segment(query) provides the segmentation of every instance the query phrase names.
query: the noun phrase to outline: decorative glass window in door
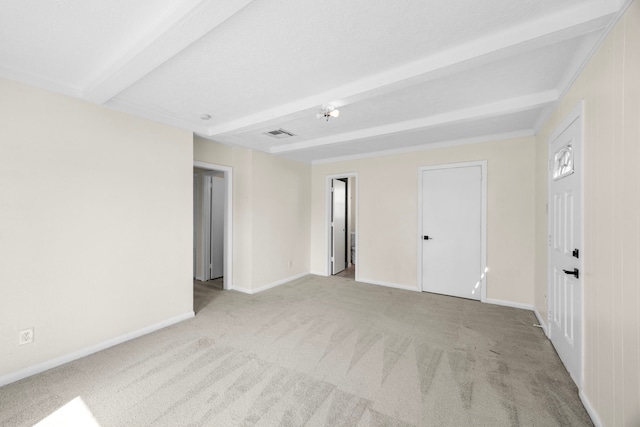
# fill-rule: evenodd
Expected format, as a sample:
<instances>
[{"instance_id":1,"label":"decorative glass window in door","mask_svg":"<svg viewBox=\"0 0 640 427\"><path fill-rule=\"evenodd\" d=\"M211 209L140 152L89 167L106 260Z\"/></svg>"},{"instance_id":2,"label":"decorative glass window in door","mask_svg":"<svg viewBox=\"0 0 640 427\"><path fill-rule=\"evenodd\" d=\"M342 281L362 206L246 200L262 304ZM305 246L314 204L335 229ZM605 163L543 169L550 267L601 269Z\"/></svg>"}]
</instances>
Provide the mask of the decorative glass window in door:
<instances>
[{"instance_id":1,"label":"decorative glass window in door","mask_svg":"<svg viewBox=\"0 0 640 427\"><path fill-rule=\"evenodd\" d=\"M553 176L553 180L557 180L574 173L574 159L571 142L561 148L556 152L554 157Z\"/></svg>"}]
</instances>

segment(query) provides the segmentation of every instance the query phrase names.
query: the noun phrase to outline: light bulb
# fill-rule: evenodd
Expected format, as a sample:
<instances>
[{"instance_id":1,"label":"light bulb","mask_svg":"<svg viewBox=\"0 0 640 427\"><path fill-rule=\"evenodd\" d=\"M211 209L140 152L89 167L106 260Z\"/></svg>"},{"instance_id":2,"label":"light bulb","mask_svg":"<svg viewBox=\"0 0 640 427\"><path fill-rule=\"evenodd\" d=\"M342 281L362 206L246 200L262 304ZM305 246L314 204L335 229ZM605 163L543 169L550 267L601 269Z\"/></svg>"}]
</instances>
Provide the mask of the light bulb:
<instances>
[{"instance_id":1,"label":"light bulb","mask_svg":"<svg viewBox=\"0 0 640 427\"><path fill-rule=\"evenodd\" d=\"M338 117L339 115L339 110L335 109L329 112L329 116L334 117Z\"/></svg>"}]
</instances>

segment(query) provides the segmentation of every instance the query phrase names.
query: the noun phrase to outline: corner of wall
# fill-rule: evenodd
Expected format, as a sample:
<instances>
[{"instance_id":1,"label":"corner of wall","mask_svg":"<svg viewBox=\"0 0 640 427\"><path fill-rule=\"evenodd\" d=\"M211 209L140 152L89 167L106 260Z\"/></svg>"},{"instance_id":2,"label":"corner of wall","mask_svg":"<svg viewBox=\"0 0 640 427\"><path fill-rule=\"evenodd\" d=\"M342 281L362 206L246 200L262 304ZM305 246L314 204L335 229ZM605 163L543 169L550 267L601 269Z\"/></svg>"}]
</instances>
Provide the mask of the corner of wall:
<instances>
[{"instance_id":1,"label":"corner of wall","mask_svg":"<svg viewBox=\"0 0 640 427\"><path fill-rule=\"evenodd\" d=\"M547 187L547 145L546 141L547 137L546 133L539 134L535 138L535 187L534 194L535 200L534 205L535 209L534 230L534 305L536 314L541 324L546 317L541 315L547 313L547 304L546 300L547 286Z\"/></svg>"}]
</instances>

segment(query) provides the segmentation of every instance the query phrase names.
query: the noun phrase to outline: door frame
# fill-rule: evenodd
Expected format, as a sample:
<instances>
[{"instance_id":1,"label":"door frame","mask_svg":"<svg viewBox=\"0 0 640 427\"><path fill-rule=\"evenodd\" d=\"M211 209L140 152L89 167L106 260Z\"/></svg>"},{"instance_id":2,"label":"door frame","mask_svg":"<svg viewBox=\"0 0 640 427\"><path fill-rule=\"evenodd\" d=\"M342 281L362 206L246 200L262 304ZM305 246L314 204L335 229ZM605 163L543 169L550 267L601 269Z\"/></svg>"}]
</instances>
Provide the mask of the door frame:
<instances>
[{"instance_id":1,"label":"door frame","mask_svg":"<svg viewBox=\"0 0 640 427\"><path fill-rule=\"evenodd\" d=\"M332 252L331 237L332 198L331 189L332 179L355 178L355 199L352 199L352 209L354 210L356 235L355 238L356 253L355 260L351 260L355 266L355 280L359 281L359 264L358 260L359 254L358 245L360 230L358 222L359 220L359 181L357 172L349 172L351 173L334 174L325 176L325 252L326 256L325 269L325 276L332 276L331 261ZM348 193L348 184L347 191Z\"/></svg>"},{"instance_id":2,"label":"door frame","mask_svg":"<svg viewBox=\"0 0 640 427\"><path fill-rule=\"evenodd\" d=\"M192 223L194 224L192 232L193 244L192 242L193 249L192 254L193 260L193 277L197 279L198 273L196 258L197 258L197 247L196 243L197 237L195 224L197 220L196 209L197 209L198 187L198 180L199 174L194 172L193 175L193 198L192 202L193 210L193 219Z\"/></svg>"},{"instance_id":3,"label":"door frame","mask_svg":"<svg viewBox=\"0 0 640 427\"><path fill-rule=\"evenodd\" d=\"M584 181L584 134L585 129L584 116L584 100L580 100L578 104L574 107L556 127L550 135L547 142L547 168L546 172L547 180L547 207L546 211L547 223L547 285L546 289L547 327L543 329L546 336L551 342L551 312L549 300L551 294L553 275L551 260L551 249L550 245L551 233L551 222L549 216L549 208L551 204L551 189L550 166L551 145L558 137L576 121L579 120L580 132L580 154L578 164L574 163L574 173L579 172L579 187L581 198L579 206L581 221L579 229L582 256L578 259L582 282L582 296L579 309L581 318L581 327L579 331L581 340L580 353L578 359L580 364L579 371L579 378L576 384L580 392L583 390L584 372L585 336L584 332L585 328L584 306L586 282L584 266L584 256L586 248L584 233L585 222L584 217L585 194Z\"/></svg>"},{"instance_id":4,"label":"door frame","mask_svg":"<svg viewBox=\"0 0 640 427\"><path fill-rule=\"evenodd\" d=\"M223 172L224 176L226 197L225 202L224 227L224 242L223 289L234 289L233 274L233 168L226 166L199 161L194 161L192 166L207 170Z\"/></svg>"},{"instance_id":5,"label":"door frame","mask_svg":"<svg viewBox=\"0 0 640 427\"><path fill-rule=\"evenodd\" d=\"M487 168L487 160L476 161L442 164L426 166L422 166L418 168L418 220L417 228L418 232L417 241L417 252L418 256L417 269L417 280L419 291L422 292L424 288L423 281L423 235L423 174L425 171L441 169L450 169L477 166L481 166L481 254L481 271L483 271L480 278L481 284L481 302L486 302L487 275L488 271L487 264Z\"/></svg>"},{"instance_id":6,"label":"door frame","mask_svg":"<svg viewBox=\"0 0 640 427\"><path fill-rule=\"evenodd\" d=\"M338 274L349 267L347 260L348 256L348 230L349 220L347 214L350 212L348 208L349 186L349 179L332 179L332 196L331 200L332 206L332 232L331 239L332 259L331 274L334 275ZM343 268L339 271L336 272L336 266L339 262L337 255L337 250L339 251L340 246L336 242L341 234L344 241L344 244L342 250L344 251ZM344 225L342 232L337 231L336 222L339 221L338 215L339 211L336 207L336 202L341 201L345 205L342 213ZM344 189L344 198L338 198L336 190L341 185Z\"/></svg>"},{"instance_id":7,"label":"door frame","mask_svg":"<svg viewBox=\"0 0 640 427\"><path fill-rule=\"evenodd\" d=\"M212 276L213 262L213 253L214 241L212 238L214 218L214 205L212 202L212 195L214 182L214 178L219 180L221 171L217 170L209 170L202 174L202 202L202 229L204 237L202 242L203 266L205 272L206 280L219 278L220 276ZM224 220L225 214L223 205L223 225L223 240L222 244L223 250L223 271L222 273L224 277L224 229L225 225ZM224 175L220 178L223 180L223 198L226 194L226 183Z\"/></svg>"}]
</instances>

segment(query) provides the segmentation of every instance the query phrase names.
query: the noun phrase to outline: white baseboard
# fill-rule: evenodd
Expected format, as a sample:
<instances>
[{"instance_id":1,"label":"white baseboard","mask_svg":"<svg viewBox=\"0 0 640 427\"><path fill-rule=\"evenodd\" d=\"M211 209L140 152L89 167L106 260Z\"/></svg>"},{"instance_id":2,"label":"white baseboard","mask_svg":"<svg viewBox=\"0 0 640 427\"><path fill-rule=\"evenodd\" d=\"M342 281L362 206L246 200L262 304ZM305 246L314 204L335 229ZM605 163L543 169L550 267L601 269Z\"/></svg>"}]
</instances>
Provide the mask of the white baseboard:
<instances>
[{"instance_id":1,"label":"white baseboard","mask_svg":"<svg viewBox=\"0 0 640 427\"><path fill-rule=\"evenodd\" d=\"M534 306L532 305L514 302L503 300L488 298L484 301L486 303L504 306L515 308L523 309L527 310L532 311L534 310Z\"/></svg>"},{"instance_id":2,"label":"white baseboard","mask_svg":"<svg viewBox=\"0 0 640 427\"><path fill-rule=\"evenodd\" d=\"M0 377L0 387L20 380L70 362L111 347L142 336L188 319L194 317L195 313L192 311L170 318L160 322L116 337L49 360Z\"/></svg>"},{"instance_id":3,"label":"white baseboard","mask_svg":"<svg viewBox=\"0 0 640 427\"><path fill-rule=\"evenodd\" d=\"M278 286L289 282L303 277L308 275L311 273L306 272L298 274L261 286L255 289L251 289L240 287L235 287L232 289L243 293L250 294L255 294Z\"/></svg>"},{"instance_id":4,"label":"white baseboard","mask_svg":"<svg viewBox=\"0 0 640 427\"><path fill-rule=\"evenodd\" d=\"M397 284L380 281L372 280L358 277L356 280L358 282L393 288L398 289L410 291L419 292L419 289L416 287L412 287L404 285Z\"/></svg>"},{"instance_id":5,"label":"white baseboard","mask_svg":"<svg viewBox=\"0 0 640 427\"><path fill-rule=\"evenodd\" d=\"M593 423L597 427L602 427L603 424L599 417L597 411L593 407L582 389L581 391L580 389L579 396Z\"/></svg>"},{"instance_id":6,"label":"white baseboard","mask_svg":"<svg viewBox=\"0 0 640 427\"><path fill-rule=\"evenodd\" d=\"M549 337L546 323L544 319L540 314L537 309L537 308L534 307L534 313L546 336Z\"/></svg>"},{"instance_id":7,"label":"white baseboard","mask_svg":"<svg viewBox=\"0 0 640 427\"><path fill-rule=\"evenodd\" d=\"M327 277L330 275L325 272L311 271L309 274L320 276Z\"/></svg>"}]
</instances>

